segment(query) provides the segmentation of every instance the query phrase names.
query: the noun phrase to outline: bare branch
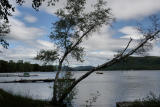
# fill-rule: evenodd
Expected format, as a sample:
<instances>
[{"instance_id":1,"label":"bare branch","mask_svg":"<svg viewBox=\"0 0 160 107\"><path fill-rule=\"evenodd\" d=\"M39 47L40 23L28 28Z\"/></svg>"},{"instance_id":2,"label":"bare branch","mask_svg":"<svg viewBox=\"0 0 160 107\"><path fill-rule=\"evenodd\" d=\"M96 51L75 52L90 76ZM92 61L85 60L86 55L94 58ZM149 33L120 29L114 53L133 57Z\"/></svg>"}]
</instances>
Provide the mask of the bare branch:
<instances>
[{"instance_id":1,"label":"bare branch","mask_svg":"<svg viewBox=\"0 0 160 107\"><path fill-rule=\"evenodd\" d=\"M123 51L119 54L118 53L116 58L123 56L126 51L128 48L133 39L131 37L127 45Z\"/></svg>"}]
</instances>

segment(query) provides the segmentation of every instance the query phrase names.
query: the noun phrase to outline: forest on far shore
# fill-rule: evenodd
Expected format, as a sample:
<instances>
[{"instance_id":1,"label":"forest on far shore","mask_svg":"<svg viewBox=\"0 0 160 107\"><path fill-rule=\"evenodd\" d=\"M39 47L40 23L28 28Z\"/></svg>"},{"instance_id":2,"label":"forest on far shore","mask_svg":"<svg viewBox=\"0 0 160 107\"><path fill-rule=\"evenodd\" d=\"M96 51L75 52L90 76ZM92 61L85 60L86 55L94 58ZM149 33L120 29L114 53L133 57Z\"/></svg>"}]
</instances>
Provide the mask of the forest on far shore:
<instances>
[{"instance_id":1,"label":"forest on far shore","mask_svg":"<svg viewBox=\"0 0 160 107\"><path fill-rule=\"evenodd\" d=\"M160 57L156 56L147 56L143 57L129 57L124 60L123 60L118 63L111 66L107 68L103 68L102 70L160 70Z\"/></svg>"},{"instance_id":2,"label":"forest on far shore","mask_svg":"<svg viewBox=\"0 0 160 107\"><path fill-rule=\"evenodd\" d=\"M148 56L144 57L128 57L127 59L123 60L116 64L107 68L103 67L105 68L101 69L102 71L115 70L160 70L160 57L151 56ZM35 71L47 72L56 71L57 65L46 65L32 64L29 62L24 62L23 60L19 60L16 62L15 62L12 60L8 61L0 60L0 71L1 73L10 72L37 72ZM63 66L62 69L64 71L88 71L93 68L95 67L93 66L81 66L73 67Z\"/></svg>"},{"instance_id":3,"label":"forest on far shore","mask_svg":"<svg viewBox=\"0 0 160 107\"><path fill-rule=\"evenodd\" d=\"M30 72L41 71L45 72L54 71L56 70L56 66L50 65L46 65L32 64L29 62L23 62L23 60L19 60L16 62L15 62L12 60L8 61L0 60L0 71L1 73L10 72Z\"/></svg>"}]
</instances>

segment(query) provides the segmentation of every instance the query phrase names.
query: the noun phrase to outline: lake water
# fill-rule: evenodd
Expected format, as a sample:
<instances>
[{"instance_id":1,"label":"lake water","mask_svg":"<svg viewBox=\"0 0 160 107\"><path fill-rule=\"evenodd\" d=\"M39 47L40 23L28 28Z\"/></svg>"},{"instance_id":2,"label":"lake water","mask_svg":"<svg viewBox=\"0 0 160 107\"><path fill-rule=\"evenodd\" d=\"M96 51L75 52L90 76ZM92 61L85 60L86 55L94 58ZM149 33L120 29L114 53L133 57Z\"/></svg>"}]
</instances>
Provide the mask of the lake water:
<instances>
[{"instance_id":1,"label":"lake water","mask_svg":"<svg viewBox=\"0 0 160 107\"><path fill-rule=\"evenodd\" d=\"M76 95L76 99L74 100L75 106L76 107L84 107L86 104L86 100L93 97L98 90L100 94L97 99L95 103L93 103L95 107L114 107L116 106L116 102L123 101L133 101L133 100L146 97L150 92L152 92L159 96L160 92L160 71L103 71L103 74L98 74L94 73L80 83L77 88L78 90L78 94ZM15 94L20 94L24 96L28 96L33 98L36 99L40 99L47 100L51 99L52 95L52 88L53 83L45 83L41 82L43 83L0 83L0 88L1 88L9 92L11 92ZM39 72L30 74L37 74L40 76L30 77L0 77L0 81L16 80L21 79L35 79L39 78L40 79L49 78L53 78L55 77L55 73L51 72ZM77 78L85 73L84 71L82 72L75 72L74 75Z\"/></svg>"}]
</instances>

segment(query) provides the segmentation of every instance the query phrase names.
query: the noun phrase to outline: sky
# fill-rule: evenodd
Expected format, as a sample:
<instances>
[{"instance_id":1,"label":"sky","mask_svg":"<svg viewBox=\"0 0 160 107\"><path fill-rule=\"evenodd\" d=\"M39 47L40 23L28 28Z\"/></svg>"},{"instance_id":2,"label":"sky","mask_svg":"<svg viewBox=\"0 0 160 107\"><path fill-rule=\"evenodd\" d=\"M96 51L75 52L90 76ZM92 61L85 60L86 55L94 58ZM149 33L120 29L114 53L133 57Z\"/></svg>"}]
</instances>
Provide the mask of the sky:
<instances>
[{"instance_id":1,"label":"sky","mask_svg":"<svg viewBox=\"0 0 160 107\"><path fill-rule=\"evenodd\" d=\"M147 24L146 18L154 14L160 14L160 0L107 0L107 6L105 7L110 7L113 15L116 21L112 23L112 26L103 26L99 31L94 33L86 40L81 44L85 49L85 55L83 63L79 63L72 59L69 60L71 66L90 65L94 66L99 65L112 58L116 54L118 50L125 48L128 42L130 37L136 40L142 36L136 29L137 22L143 22L143 24ZM6 37L6 38L10 45L8 49L0 48L4 52L0 54L0 59L7 60L13 60L15 61L20 60L29 61L33 63L43 63L38 61L33 60L33 59L41 49L55 49L55 45L48 37L51 31L52 24L58 19L54 13L57 9L64 6L66 2L62 0L53 7L47 7L45 3L41 6L39 11L35 11L31 6L32 0L26 0L23 6L19 6L12 0L10 0L16 8L13 16L9 17L10 27L10 33ZM160 49L158 41L155 41L153 45L153 49L148 52L150 56L160 56ZM91 9L90 5L96 2L96 0L88 0L86 6L86 11L90 11ZM133 42L130 47L131 48L135 47L137 43Z\"/></svg>"}]
</instances>

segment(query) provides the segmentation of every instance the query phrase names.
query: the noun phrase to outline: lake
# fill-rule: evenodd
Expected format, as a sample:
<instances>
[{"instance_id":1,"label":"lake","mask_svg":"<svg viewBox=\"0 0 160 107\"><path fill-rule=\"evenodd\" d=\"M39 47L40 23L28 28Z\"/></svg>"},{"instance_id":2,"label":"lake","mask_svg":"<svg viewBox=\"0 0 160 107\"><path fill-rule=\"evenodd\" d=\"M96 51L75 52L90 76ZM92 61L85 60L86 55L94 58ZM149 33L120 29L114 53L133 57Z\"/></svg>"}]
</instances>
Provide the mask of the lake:
<instances>
[{"instance_id":1,"label":"lake","mask_svg":"<svg viewBox=\"0 0 160 107\"><path fill-rule=\"evenodd\" d=\"M160 95L160 71L156 70L158 71L103 71L103 74L98 74L94 73L80 83L77 88L78 90L78 94L76 95L76 99L74 99L75 107L83 107L86 105L86 101L96 95L95 93L99 90L99 95L95 103L93 103L95 107L114 107L116 106L116 102L123 101L133 101L133 100L146 97L151 92L155 93L156 95ZM11 92L15 94L19 94L24 96L28 96L37 99L50 100L52 96L52 89L53 83L45 83L41 82L39 83L0 83L0 88L1 88L9 92ZM26 77L0 77L0 81L16 80L21 79L37 79L54 78L56 73L52 72L32 72L33 75L37 74L40 76ZM75 79L76 78L77 78L85 73L85 71L81 72L74 72ZM18 74L16 73L11 73L14 74Z\"/></svg>"}]
</instances>

